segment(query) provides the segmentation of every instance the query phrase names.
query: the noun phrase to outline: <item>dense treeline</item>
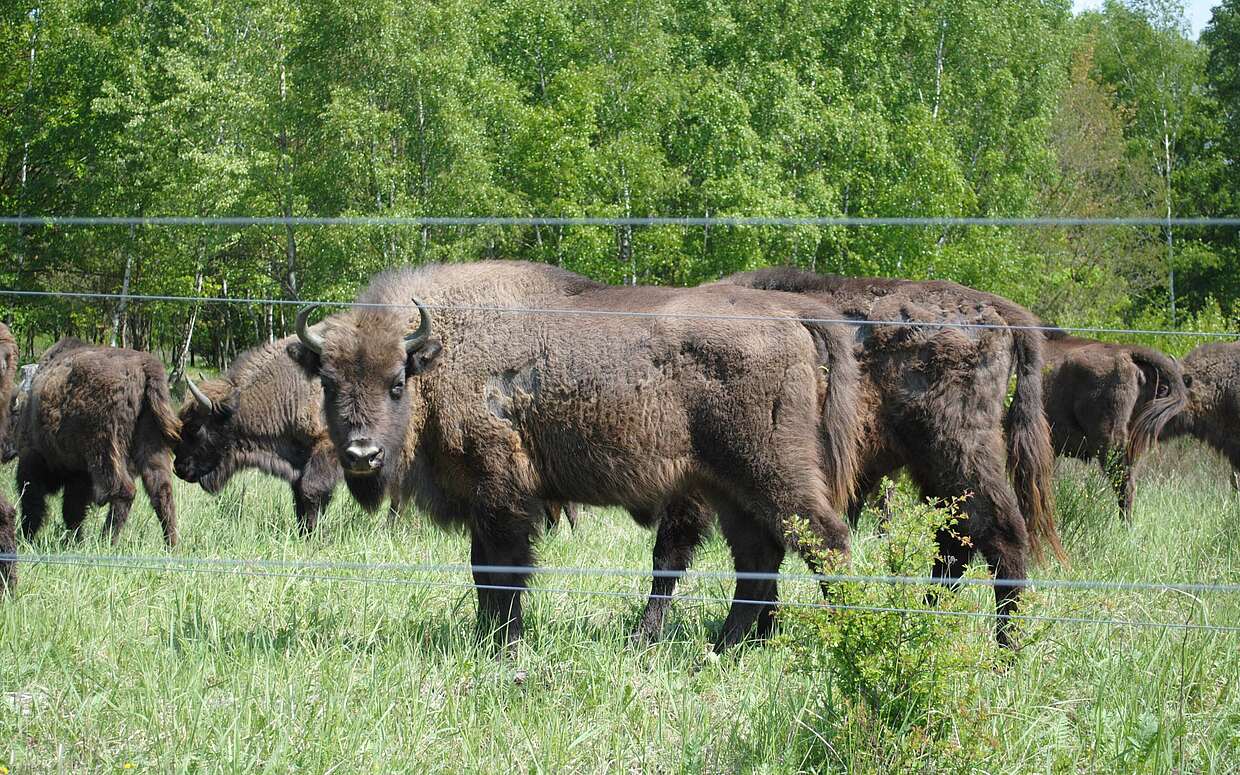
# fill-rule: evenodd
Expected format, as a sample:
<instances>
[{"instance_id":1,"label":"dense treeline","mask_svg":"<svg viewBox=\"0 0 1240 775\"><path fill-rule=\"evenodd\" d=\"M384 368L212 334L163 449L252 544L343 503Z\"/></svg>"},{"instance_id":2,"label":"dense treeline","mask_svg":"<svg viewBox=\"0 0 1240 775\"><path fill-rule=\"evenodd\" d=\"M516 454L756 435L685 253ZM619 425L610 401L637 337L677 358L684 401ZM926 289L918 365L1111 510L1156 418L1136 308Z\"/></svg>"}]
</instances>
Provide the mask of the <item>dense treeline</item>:
<instances>
[{"instance_id":1,"label":"dense treeline","mask_svg":"<svg viewBox=\"0 0 1240 775\"><path fill-rule=\"evenodd\" d=\"M855 215L1232 215L1240 181L1240 0L1222 2L1199 43L1185 36L1180 7L1158 0L1120 4L1073 19L1067 0L791 1L777 5L745 0L359 0L355 2L260 0L53 0L8 4L0 22L0 212L7 214L156 215L542 215L546 216ZM503 256L553 262L607 281L688 284L768 263L793 263L820 271L950 278L1010 296L1061 322L1225 325L1240 312L1240 257L1234 230L1090 229L907 228L293 227L262 228L4 228L0 288L279 298L346 298L376 268L398 263ZM4 299L0 310L33 349L36 336L77 335L162 350L180 371L190 355L218 365L246 346L289 329L285 309L254 305L177 305Z\"/></svg>"}]
</instances>

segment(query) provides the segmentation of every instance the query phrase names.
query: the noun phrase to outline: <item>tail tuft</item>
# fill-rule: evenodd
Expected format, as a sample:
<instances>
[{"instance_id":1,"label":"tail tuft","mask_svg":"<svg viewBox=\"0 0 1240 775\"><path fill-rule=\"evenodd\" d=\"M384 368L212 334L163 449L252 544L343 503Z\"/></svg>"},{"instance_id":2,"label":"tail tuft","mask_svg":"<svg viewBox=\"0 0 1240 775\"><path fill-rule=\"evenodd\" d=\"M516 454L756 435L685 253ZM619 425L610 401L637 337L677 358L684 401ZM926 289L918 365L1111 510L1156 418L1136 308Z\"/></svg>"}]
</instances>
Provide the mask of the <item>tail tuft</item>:
<instances>
[{"instance_id":1,"label":"tail tuft","mask_svg":"<svg viewBox=\"0 0 1240 775\"><path fill-rule=\"evenodd\" d=\"M1042 397L1042 374L1041 333L1036 330L1013 330L1013 352L1016 363L1016 388L1004 422L1008 446L1008 468L1026 524L1031 550L1036 560L1040 562L1045 558L1044 549L1047 545L1062 565L1068 565L1069 561L1060 541L1054 520L1053 452L1049 425L1045 416Z\"/></svg>"}]
</instances>

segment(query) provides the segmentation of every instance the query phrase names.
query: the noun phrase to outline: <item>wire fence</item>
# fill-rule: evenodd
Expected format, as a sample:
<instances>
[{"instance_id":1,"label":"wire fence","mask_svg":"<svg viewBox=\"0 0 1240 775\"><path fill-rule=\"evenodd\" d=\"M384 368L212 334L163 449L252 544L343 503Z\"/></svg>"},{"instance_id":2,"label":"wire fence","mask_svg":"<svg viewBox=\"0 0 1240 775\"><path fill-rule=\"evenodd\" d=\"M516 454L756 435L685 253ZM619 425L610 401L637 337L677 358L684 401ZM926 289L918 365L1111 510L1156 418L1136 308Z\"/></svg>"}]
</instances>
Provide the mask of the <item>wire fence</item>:
<instances>
[{"instance_id":1,"label":"wire fence","mask_svg":"<svg viewBox=\"0 0 1240 775\"><path fill-rule=\"evenodd\" d=\"M75 566L101 569L163 573L180 573L448 589L508 591L620 599L670 600L723 606L733 604L767 605L771 601L697 594L665 594L636 590L608 590L561 586L534 586L381 576L376 573L438 576L461 573L538 575L605 578L670 578L724 581L746 579L822 584L842 583L932 586L1028 587L1082 591L1173 592L1194 595L1207 593L1240 594L1240 584L1185 582L1124 582L1062 579L1022 580L979 578L946 579L926 577L764 573L713 571L644 571L625 568L389 563L372 563L326 560L297 560L62 554L0 555L0 560L47 566ZM1240 626L1205 622L1015 613L1005 617L1014 621L1045 624L1065 624L1207 632L1230 635L1240 633ZM991 612L935 608L848 604L787 599L778 605L804 609L935 616L991 620L996 616Z\"/></svg>"},{"instance_id":2,"label":"wire fence","mask_svg":"<svg viewBox=\"0 0 1240 775\"><path fill-rule=\"evenodd\" d=\"M486 305L442 304L425 302L421 305L429 310L477 312L498 314L656 319L715 320L758 322L791 322L875 327L894 326L940 329L1064 332L1078 334L1186 337L1216 339L1240 339L1240 331L1225 332L1042 325L1027 325L883 319L865 319L844 317L810 318L791 316L736 315L700 313L681 313L608 309L494 306ZM64 292L0 289L0 296L20 298L47 298L190 304L207 303L284 306L303 307L309 305L347 309L351 308L413 310L417 308L413 302L401 304L322 300L315 301L245 297L204 297L147 294L131 294L96 292Z\"/></svg>"},{"instance_id":3,"label":"wire fence","mask_svg":"<svg viewBox=\"0 0 1240 775\"><path fill-rule=\"evenodd\" d=\"M440 588L534 592L625 599L666 599L707 604L764 604L768 601L695 594L664 595L640 590L605 590L568 587L522 586L375 575L391 574L440 576L467 573L552 576L562 578L691 579L721 581L758 580L797 584L834 584L941 585L946 580L932 577L649 570L591 567L477 566L454 564L370 563L327 560L295 560L64 554L0 555L0 560L47 566L81 566L118 570L225 575ZM1102 218L1020 217L440 217L275 217L229 216L218 217L0 216L0 225L27 227L94 227L129 226L236 228L283 226L324 227L530 226L549 227L1020 227L1047 228L1082 227L1238 228L1240 217L1172 218L1132 217ZM491 306L423 303L427 309L523 315L798 322L858 326L902 326L948 329L1064 331L1070 333L1240 339L1240 332L1002 324L941 321L811 318L572 308ZM1238 583L962 578L949 581L960 587L1025 588L1086 592L1213 594L1240 594ZM415 309L415 304L372 304L349 301L285 299L0 289L0 296L157 303L298 306L313 304L339 309L360 308ZM1012 614L1013 621L1195 631L1228 634L1240 633L1240 626L1202 622L1028 614ZM780 605L829 610L994 619L993 612L855 605L789 600Z\"/></svg>"},{"instance_id":4,"label":"wire fence","mask_svg":"<svg viewBox=\"0 0 1240 775\"><path fill-rule=\"evenodd\" d=\"M324 227L528 226L533 227L889 227L1029 227L1052 228L1081 227L1148 227L1171 228L1214 227L1240 228L1240 217L1056 217L1044 216L1014 217L904 216L881 217L859 216L648 216L625 217L493 216L270 216L106 216L20 215L0 217L0 225L35 227L96 227L119 226L200 227L230 228L291 226Z\"/></svg>"}]
</instances>

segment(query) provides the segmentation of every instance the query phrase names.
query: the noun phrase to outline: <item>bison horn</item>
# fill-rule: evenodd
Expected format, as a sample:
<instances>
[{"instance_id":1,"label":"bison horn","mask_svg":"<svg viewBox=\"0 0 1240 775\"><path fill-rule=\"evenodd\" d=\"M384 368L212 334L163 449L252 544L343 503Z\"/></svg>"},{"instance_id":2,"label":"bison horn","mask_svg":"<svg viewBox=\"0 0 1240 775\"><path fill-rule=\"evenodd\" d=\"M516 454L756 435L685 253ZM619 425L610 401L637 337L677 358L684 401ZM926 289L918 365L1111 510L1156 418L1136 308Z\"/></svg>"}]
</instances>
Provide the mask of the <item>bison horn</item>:
<instances>
[{"instance_id":1,"label":"bison horn","mask_svg":"<svg viewBox=\"0 0 1240 775\"><path fill-rule=\"evenodd\" d=\"M197 402L208 414L214 410L214 405L212 400L201 391L191 378L185 376L187 388Z\"/></svg>"},{"instance_id":2,"label":"bison horn","mask_svg":"<svg viewBox=\"0 0 1240 775\"><path fill-rule=\"evenodd\" d=\"M308 325L309 315L318 308L319 304L312 304L301 308L296 317L296 334L303 345L315 353L321 355L322 353L323 341L321 337L310 332Z\"/></svg>"},{"instance_id":3,"label":"bison horn","mask_svg":"<svg viewBox=\"0 0 1240 775\"><path fill-rule=\"evenodd\" d=\"M404 340L406 352L411 352L418 348L429 336L431 331L431 317L429 312L420 300L416 296L411 299L419 311L420 321L418 328L404 337Z\"/></svg>"}]
</instances>

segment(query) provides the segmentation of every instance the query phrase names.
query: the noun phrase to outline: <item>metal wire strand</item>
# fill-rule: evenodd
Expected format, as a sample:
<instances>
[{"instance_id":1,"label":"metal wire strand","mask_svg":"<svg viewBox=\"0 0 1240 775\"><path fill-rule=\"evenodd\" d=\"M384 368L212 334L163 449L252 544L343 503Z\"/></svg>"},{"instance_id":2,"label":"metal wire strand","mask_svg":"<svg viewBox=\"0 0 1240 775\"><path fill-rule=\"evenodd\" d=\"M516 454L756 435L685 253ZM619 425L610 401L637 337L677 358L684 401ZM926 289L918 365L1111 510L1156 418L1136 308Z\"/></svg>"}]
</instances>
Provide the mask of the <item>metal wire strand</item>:
<instances>
[{"instance_id":1,"label":"metal wire strand","mask_svg":"<svg viewBox=\"0 0 1240 775\"><path fill-rule=\"evenodd\" d=\"M924 586L948 583L961 586L995 588L1033 588L1076 591L1209 593L1240 594L1240 583L1116 581L1063 579L1015 579L969 578L949 579L927 576L856 575L844 574L797 574L766 572L636 569L632 568L511 565L479 565L444 563L360 562L355 561L216 557L175 557L151 555L92 555L66 554L0 554L0 561L50 565L121 565L136 564L165 567L256 568L287 570L324 570L447 575L473 571L485 573L577 577L666 578L734 581L749 580L820 584L845 583Z\"/></svg>"},{"instance_id":2,"label":"metal wire strand","mask_svg":"<svg viewBox=\"0 0 1240 775\"><path fill-rule=\"evenodd\" d=\"M225 575L310 581L314 580L401 586L545 593L622 599L647 598L720 605L739 604L766 605L772 601L728 598L704 595L648 595L640 591L596 590L562 587L526 587L510 585L341 575L257 569L240 565L226 568L152 563L109 562L103 559L91 558L92 562L72 562L70 556L44 556L19 558L36 563L88 566L107 569ZM1036 623L1090 625L1235 634L1240 632L1240 626L1187 622L1171 622L1026 614L1013 614L1005 617L1011 621ZM995 620L996 614L986 612L857 605L802 601L783 601L778 604L787 607L839 611L945 616L968 619ZM478 566L478 570L488 567L500 568L504 566Z\"/></svg>"},{"instance_id":3,"label":"metal wire strand","mask_svg":"<svg viewBox=\"0 0 1240 775\"><path fill-rule=\"evenodd\" d=\"M432 310L453 310L503 314L550 315L660 319L685 319L814 323L860 326L900 326L920 328L965 330L1060 331L1071 333L1164 336L1228 339L1240 339L1240 332L1179 331L1175 330L1019 325L901 320L880 320L841 318L809 318L745 315L735 315L525 307L508 307L423 303L423 307ZM28 298L93 299L133 302L214 303L289 306L317 305L341 308L373 308L411 310L417 307L413 304L394 304L336 301L315 301L242 297L197 297L149 294L128 294L97 292L64 292L0 289L0 296Z\"/></svg>"},{"instance_id":4,"label":"metal wire strand","mask_svg":"<svg viewBox=\"0 0 1240 775\"><path fill-rule=\"evenodd\" d=\"M86 216L61 215L0 216L0 225L66 227L135 226L184 227L257 227L300 226L313 227L468 226L613 227L622 226L645 227L941 227L945 226L1062 228L1073 227L1240 227L1240 217L1059 217L1041 216L1019 217L904 216L882 217L848 216L646 216L624 217L494 216Z\"/></svg>"}]
</instances>

